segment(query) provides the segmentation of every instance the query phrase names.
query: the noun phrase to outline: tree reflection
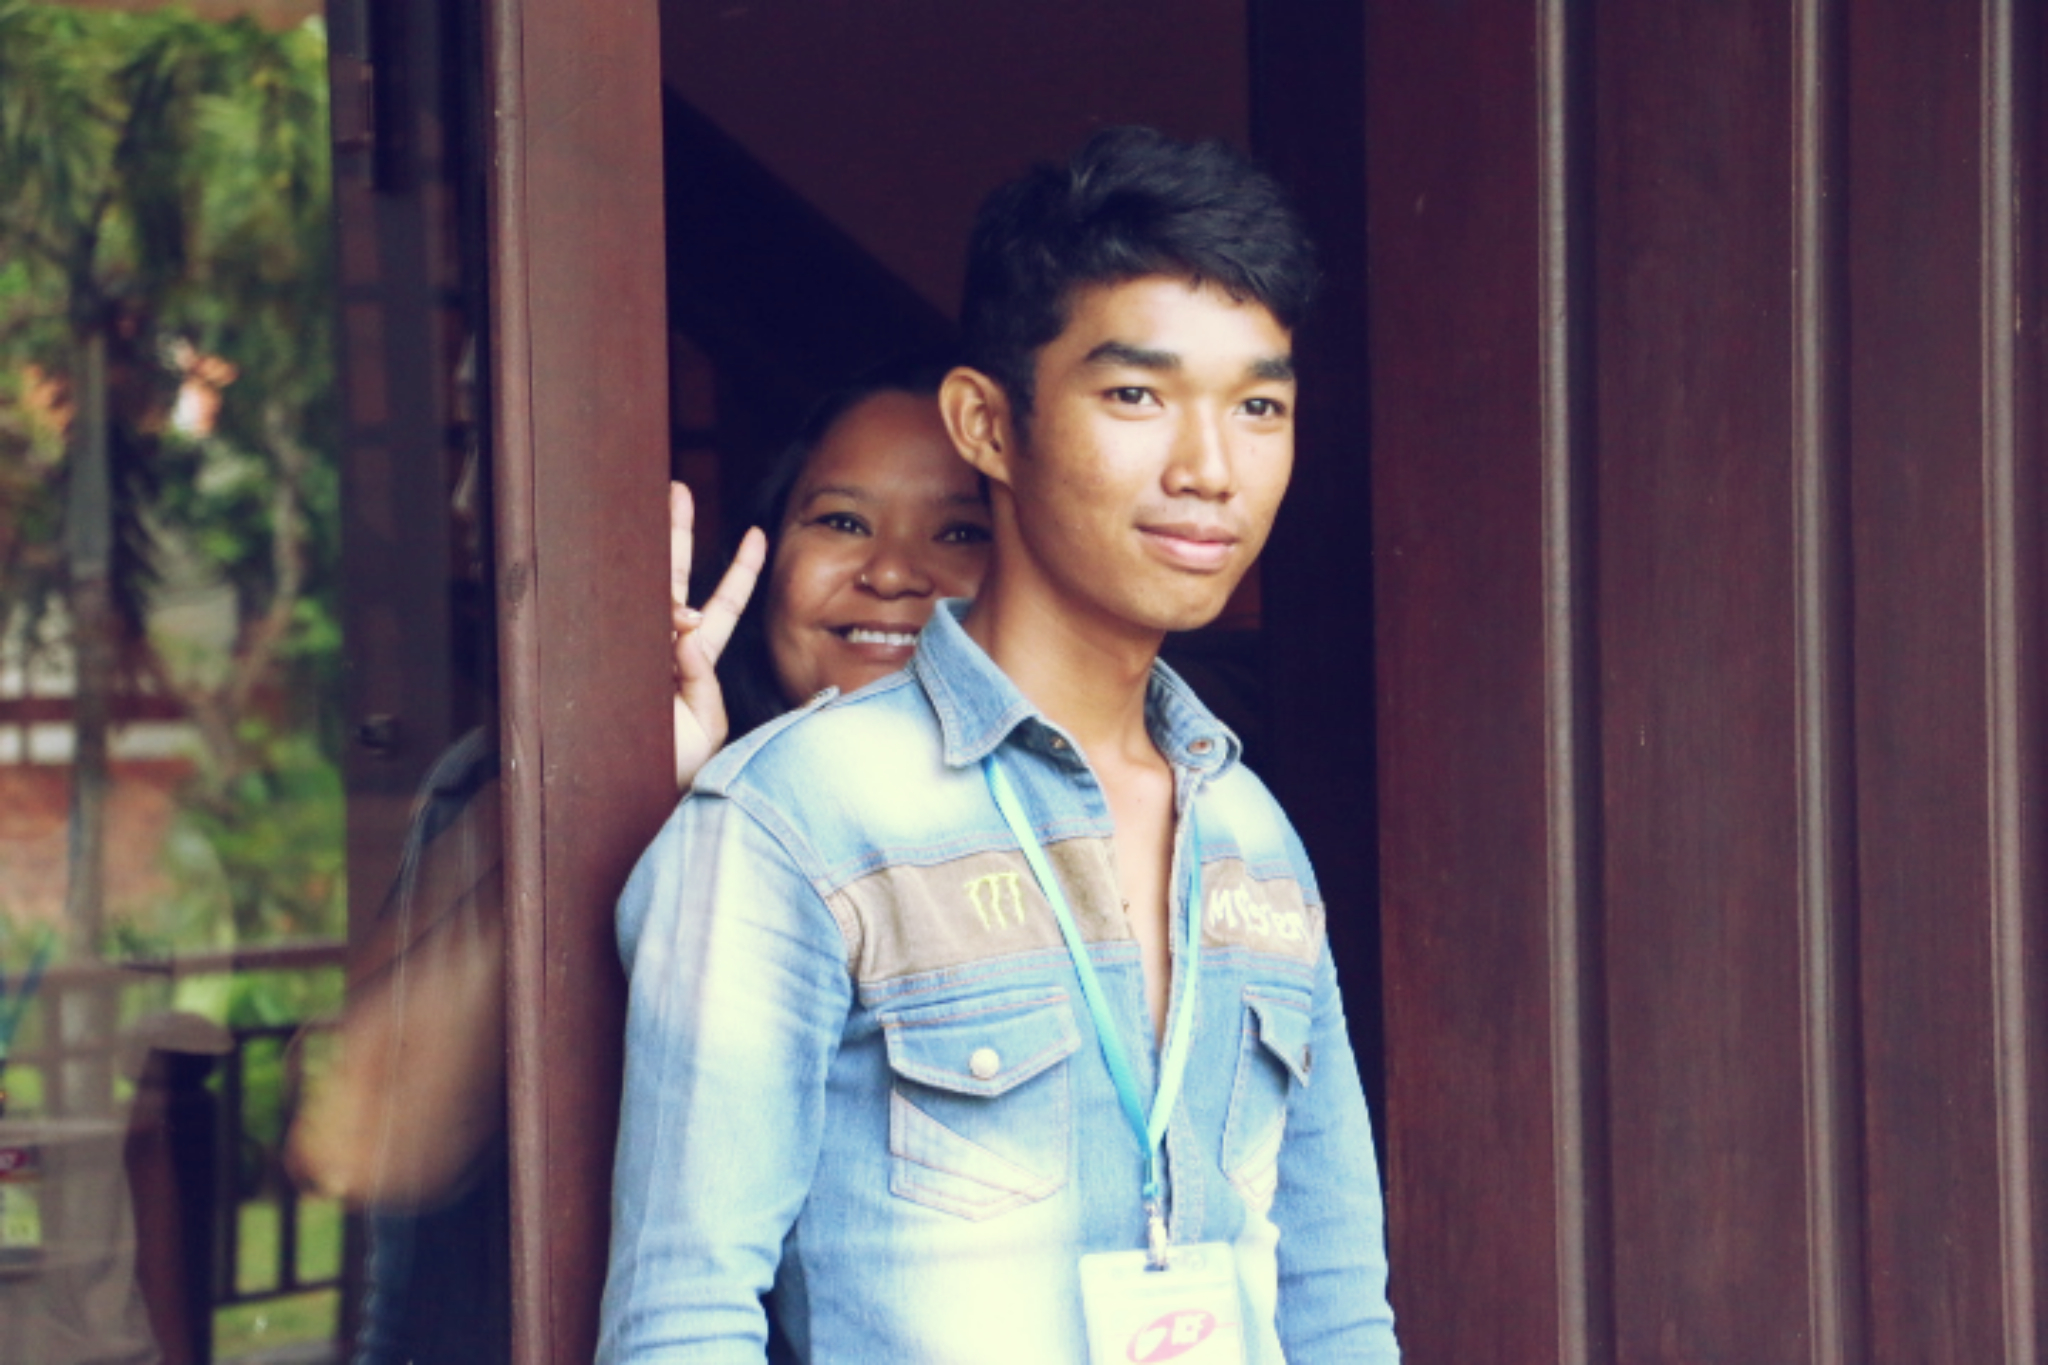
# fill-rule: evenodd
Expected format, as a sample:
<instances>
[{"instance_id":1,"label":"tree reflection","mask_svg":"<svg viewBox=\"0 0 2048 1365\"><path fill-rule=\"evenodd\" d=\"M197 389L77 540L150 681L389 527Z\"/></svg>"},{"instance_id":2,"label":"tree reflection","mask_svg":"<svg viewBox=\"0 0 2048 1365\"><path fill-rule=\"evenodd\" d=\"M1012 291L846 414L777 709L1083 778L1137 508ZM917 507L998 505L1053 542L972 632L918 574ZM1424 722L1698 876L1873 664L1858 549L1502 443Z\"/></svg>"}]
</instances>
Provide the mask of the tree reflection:
<instances>
[{"instance_id":1,"label":"tree reflection","mask_svg":"<svg viewBox=\"0 0 2048 1365\"><path fill-rule=\"evenodd\" d=\"M174 1207L200 1197L173 1139L175 1115L208 1097L192 1068L162 1058L226 1059L235 1101L218 1120L239 1124L245 1110L280 1131L292 1061L278 1045L234 1052L225 1030L282 1030L339 1007L341 970L314 953L277 972L235 970L255 946L340 938L347 923L339 724L338 491L325 32L316 20L282 31L164 11L120 13L0 0L0 627L0 914L0 964L18 981L37 932L61 935L62 947L14 1042L3 1147L51 1161L34 1243L16 1249L56 1267L64 1164L132 1182L145 1246L137 1261L126 1222L76 1200L68 1216L108 1245L106 1276L136 1279L165 1360L203 1355L208 1331L189 1320L212 1287L208 1264L171 1254L153 1229L205 1225L209 1210ZM108 1333L91 1359L115 1359L148 1334L130 1311L65 1328ZM274 1161L226 1164L226 1202L279 1183Z\"/></svg>"}]
</instances>

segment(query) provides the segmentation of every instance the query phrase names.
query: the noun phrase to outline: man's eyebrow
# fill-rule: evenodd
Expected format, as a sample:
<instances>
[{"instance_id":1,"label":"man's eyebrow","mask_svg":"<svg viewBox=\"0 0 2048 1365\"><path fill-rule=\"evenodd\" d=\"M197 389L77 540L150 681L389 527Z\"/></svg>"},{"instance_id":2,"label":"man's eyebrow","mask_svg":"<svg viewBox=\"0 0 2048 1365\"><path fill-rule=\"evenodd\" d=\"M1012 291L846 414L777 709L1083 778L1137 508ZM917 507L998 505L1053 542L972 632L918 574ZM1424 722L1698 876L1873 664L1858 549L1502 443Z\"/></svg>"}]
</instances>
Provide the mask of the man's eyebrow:
<instances>
[{"instance_id":1,"label":"man's eyebrow","mask_svg":"<svg viewBox=\"0 0 2048 1365\"><path fill-rule=\"evenodd\" d=\"M1113 340L1102 343L1088 353L1083 363L1089 366L1122 367L1164 371L1178 370L1181 366L1181 357L1173 352L1149 349L1118 341Z\"/></svg>"},{"instance_id":2,"label":"man's eyebrow","mask_svg":"<svg viewBox=\"0 0 2048 1365\"><path fill-rule=\"evenodd\" d=\"M1297 377L1295 366L1291 354L1264 358L1254 362L1249 368L1250 377L1260 381L1283 382L1294 382Z\"/></svg>"},{"instance_id":3,"label":"man's eyebrow","mask_svg":"<svg viewBox=\"0 0 2048 1365\"><path fill-rule=\"evenodd\" d=\"M1125 367L1158 371L1176 371L1182 368L1182 356L1170 351L1151 349L1113 340L1098 345L1083 359L1086 366ZM1274 382L1293 382L1298 378L1292 355L1276 355L1255 360L1247 369L1248 376L1255 381Z\"/></svg>"}]
</instances>

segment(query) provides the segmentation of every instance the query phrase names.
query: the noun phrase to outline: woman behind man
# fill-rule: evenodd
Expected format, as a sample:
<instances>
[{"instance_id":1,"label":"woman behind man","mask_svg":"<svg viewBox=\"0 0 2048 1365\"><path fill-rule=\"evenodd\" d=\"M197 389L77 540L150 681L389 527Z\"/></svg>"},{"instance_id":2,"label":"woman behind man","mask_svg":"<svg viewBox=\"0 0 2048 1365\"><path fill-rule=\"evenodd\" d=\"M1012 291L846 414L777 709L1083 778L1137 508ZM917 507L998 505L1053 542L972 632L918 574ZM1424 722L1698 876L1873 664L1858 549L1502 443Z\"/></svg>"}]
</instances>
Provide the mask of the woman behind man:
<instances>
[{"instance_id":1,"label":"woman behind man","mask_svg":"<svg viewBox=\"0 0 2048 1365\"><path fill-rule=\"evenodd\" d=\"M985 569L990 532L987 498L978 475L957 455L940 419L935 396L948 365L911 359L877 370L824 399L763 482L754 520L723 579L701 611L687 606L694 522L690 493L682 484L671 485L672 586L678 787L682 789L729 734L743 734L830 687L850 692L902 667L939 598L973 596ZM745 611L765 559L768 577L765 605Z\"/></svg>"}]
</instances>

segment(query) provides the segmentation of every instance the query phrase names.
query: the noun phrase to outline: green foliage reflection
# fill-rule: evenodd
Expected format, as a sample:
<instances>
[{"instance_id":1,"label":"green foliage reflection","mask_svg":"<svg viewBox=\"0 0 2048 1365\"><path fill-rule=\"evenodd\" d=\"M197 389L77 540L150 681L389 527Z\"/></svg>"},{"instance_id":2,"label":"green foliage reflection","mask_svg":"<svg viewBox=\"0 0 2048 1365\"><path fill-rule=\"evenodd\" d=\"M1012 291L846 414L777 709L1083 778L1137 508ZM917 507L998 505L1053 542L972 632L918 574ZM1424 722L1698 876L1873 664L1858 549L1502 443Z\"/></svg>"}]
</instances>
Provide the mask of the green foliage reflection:
<instances>
[{"instance_id":1,"label":"green foliage reflection","mask_svg":"<svg viewBox=\"0 0 2048 1365\"><path fill-rule=\"evenodd\" d=\"M0 643L18 662L62 656L76 676L73 828L100 839L93 803L105 801L109 698L142 690L175 697L193 730L193 765L164 854L172 892L144 916L112 921L97 883L65 907L73 953L164 946L176 952L342 932L342 799L338 770L338 507L325 38L317 22L276 34L247 21L205 22L170 9L134 14L0 0L0 370Z\"/></svg>"}]
</instances>

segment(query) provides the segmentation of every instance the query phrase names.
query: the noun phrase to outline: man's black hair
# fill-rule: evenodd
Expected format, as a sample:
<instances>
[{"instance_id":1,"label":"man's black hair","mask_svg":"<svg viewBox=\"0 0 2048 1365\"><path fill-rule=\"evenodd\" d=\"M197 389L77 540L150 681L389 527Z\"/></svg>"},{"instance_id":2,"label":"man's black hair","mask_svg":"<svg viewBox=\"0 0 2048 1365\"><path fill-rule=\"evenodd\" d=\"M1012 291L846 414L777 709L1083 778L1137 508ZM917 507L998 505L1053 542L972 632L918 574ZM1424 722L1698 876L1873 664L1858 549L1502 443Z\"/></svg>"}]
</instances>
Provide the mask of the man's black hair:
<instances>
[{"instance_id":1,"label":"man's black hair","mask_svg":"<svg viewBox=\"0 0 2048 1365\"><path fill-rule=\"evenodd\" d=\"M993 192L982 204L970 240L962 309L964 362L1001 383L1021 424L1031 412L1036 354L1063 330L1075 290L1162 274L1219 286L1235 299L1258 301L1292 334L1305 319L1316 284L1315 252L1279 186L1236 150L1220 142L1186 143L1145 127L1118 127L1099 131L1065 166L1041 165Z\"/></svg>"},{"instance_id":2,"label":"man's black hair","mask_svg":"<svg viewBox=\"0 0 2048 1365\"><path fill-rule=\"evenodd\" d=\"M739 620L718 665L731 734L735 738L784 713L792 707L775 674L766 631L774 549L793 494L815 450L842 419L863 402L880 394L901 393L935 399L941 382L956 360L951 353L916 352L888 360L827 394L807 414L804 422L757 486L750 516L743 526L760 526L770 537L770 559L758 587Z\"/></svg>"}]
</instances>

